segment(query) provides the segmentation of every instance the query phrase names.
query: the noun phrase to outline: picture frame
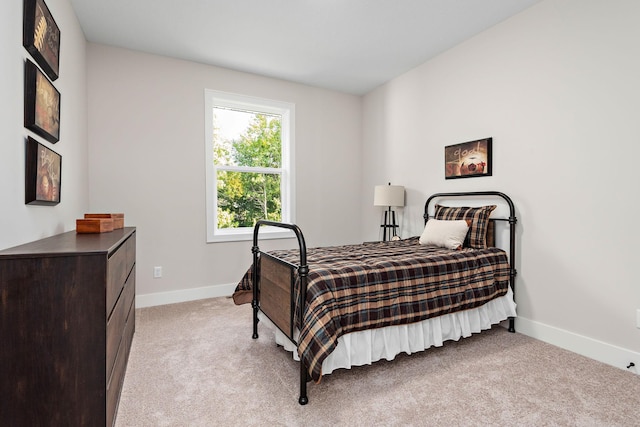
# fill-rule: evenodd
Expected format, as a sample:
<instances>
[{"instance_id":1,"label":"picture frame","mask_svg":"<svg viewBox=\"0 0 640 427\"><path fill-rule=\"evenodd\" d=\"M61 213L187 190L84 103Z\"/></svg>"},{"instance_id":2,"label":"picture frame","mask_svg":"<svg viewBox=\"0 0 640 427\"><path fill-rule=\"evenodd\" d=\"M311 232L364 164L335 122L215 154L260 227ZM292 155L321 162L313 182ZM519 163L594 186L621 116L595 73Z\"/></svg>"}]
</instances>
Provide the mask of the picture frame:
<instances>
[{"instance_id":1,"label":"picture frame","mask_svg":"<svg viewBox=\"0 0 640 427\"><path fill-rule=\"evenodd\" d=\"M58 91L39 68L32 62L28 60L25 63L25 88L24 111L24 126L53 144L60 140L60 109L61 97Z\"/></svg>"},{"instance_id":2,"label":"picture frame","mask_svg":"<svg viewBox=\"0 0 640 427\"><path fill-rule=\"evenodd\" d=\"M61 155L41 144L31 137L27 137L26 146L25 189L25 204L34 205L55 205L60 203L61 195L61 182L62 162Z\"/></svg>"},{"instance_id":3,"label":"picture frame","mask_svg":"<svg viewBox=\"0 0 640 427\"><path fill-rule=\"evenodd\" d=\"M23 45L52 81L55 81L59 76L60 40L60 31L44 0L24 0L23 33Z\"/></svg>"},{"instance_id":4,"label":"picture frame","mask_svg":"<svg viewBox=\"0 0 640 427\"><path fill-rule=\"evenodd\" d=\"M473 177L492 176L492 138L490 137L448 146L445 146L445 179L469 178Z\"/></svg>"}]
</instances>

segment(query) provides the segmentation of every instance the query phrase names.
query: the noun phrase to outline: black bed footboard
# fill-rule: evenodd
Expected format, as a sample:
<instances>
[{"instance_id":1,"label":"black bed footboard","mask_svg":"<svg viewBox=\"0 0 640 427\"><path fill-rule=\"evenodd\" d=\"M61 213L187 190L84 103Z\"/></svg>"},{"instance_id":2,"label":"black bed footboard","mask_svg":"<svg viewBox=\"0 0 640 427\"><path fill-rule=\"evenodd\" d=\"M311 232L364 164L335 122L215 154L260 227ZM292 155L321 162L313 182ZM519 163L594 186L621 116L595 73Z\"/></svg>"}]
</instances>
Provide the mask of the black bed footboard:
<instances>
[{"instance_id":1,"label":"black bed footboard","mask_svg":"<svg viewBox=\"0 0 640 427\"><path fill-rule=\"evenodd\" d=\"M261 309L260 300L260 280L261 276L258 271L259 265L259 257L260 251L258 245L258 241L259 231L261 226L270 226L288 229L293 231L298 241L300 257L300 261L297 267L297 274L300 286L299 300L297 305L298 309L298 318L302 320L305 306L307 287L307 279L309 271L307 262L306 243L302 232L298 226L294 224L283 223L265 220L259 220L254 227L253 242L252 252L253 256L252 274L254 279L252 304L253 312L253 338L258 339L258 313ZM308 403L307 390L308 373L306 367L302 358L300 358L300 391L299 402L302 406ZM295 314L294 311L296 306L293 295L294 295L293 282L294 278L292 274L291 279L291 286L289 287L290 309L287 315L290 319L289 332L283 331L293 342L293 334ZM262 311L273 321L267 312Z\"/></svg>"}]
</instances>

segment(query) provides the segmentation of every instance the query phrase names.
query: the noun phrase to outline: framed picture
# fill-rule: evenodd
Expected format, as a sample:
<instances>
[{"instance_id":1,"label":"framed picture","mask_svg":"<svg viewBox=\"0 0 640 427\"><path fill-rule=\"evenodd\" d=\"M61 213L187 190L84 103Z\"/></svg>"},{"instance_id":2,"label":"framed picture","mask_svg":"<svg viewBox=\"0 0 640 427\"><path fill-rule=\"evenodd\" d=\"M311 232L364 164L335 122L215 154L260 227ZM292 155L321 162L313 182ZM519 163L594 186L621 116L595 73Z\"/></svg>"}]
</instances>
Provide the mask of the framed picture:
<instances>
[{"instance_id":1,"label":"framed picture","mask_svg":"<svg viewBox=\"0 0 640 427\"><path fill-rule=\"evenodd\" d=\"M60 37L60 31L47 6L43 0L24 0L23 35L23 45L53 82L59 77Z\"/></svg>"},{"instance_id":2,"label":"framed picture","mask_svg":"<svg viewBox=\"0 0 640 427\"><path fill-rule=\"evenodd\" d=\"M53 144L59 141L60 131L60 94L54 86L33 62L27 60L25 63L25 89L24 112L24 126Z\"/></svg>"},{"instance_id":3,"label":"framed picture","mask_svg":"<svg viewBox=\"0 0 640 427\"><path fill-rule=\"evenodd\" d=\"M28 136L26 148L25 204L38 205L54 205L60 203L61 185L61 156L38 142L34 139Z\"/></svg>"},{"instance_id":4,"label":"framed picture","mask_svg":"<svg viewBox=\"0 0 640 427\"><path fill-rule=\"evenodd\" d=\"M492 175L492 138L486 138L445 147L445 179L466 178Z\"/></svg>"}]
</instances>

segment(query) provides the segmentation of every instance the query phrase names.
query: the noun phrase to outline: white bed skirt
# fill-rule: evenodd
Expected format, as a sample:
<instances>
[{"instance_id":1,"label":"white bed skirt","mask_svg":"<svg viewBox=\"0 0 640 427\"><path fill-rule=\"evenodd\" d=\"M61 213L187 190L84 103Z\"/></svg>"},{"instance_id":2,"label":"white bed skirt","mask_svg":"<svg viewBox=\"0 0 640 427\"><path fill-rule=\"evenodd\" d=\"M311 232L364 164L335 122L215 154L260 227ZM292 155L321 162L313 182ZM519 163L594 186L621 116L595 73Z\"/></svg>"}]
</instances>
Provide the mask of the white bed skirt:
<instances>
[{"instance_id":1,"label":"white bed skirt","mask_svg":"<svg viewBox=\"0 0 640 427\"><path fill-rule=\"evenodd\" d=\"M409 354L421 351L433 346L439 347L447 340L457 340L488 329L493 325L505 320L510 317L516 317L516 306L511 288L509 288L508 294L490 301L484 305L476 308L449 314L411 324L386 327L350 333L339 338L337 347L324 361L322 365L322 374L327 375L337 369L369 364L382 359L393 360L395 356L403 352ZM275 331L276 343L292 353L295 360L299 360L296 347L261 311L259 320L271 325Z\"/></svg>"}]
</instances>

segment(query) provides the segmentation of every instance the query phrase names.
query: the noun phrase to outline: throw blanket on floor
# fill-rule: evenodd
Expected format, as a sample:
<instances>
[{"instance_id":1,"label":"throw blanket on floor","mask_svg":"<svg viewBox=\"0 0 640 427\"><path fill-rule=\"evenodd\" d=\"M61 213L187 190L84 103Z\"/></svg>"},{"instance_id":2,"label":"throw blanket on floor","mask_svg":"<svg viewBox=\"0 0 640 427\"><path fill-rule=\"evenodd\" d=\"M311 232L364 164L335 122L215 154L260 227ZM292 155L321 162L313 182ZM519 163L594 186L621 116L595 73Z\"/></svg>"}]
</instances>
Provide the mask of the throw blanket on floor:
<instances>
[{"instance_id":1,"label":"throw blanket on floor","mask_svg":"<svg viewBox=\"0 0 640 427\"><path fill-rule=\"evenodd\" d=\"M296 324L299 328L298 353L315 381L320 381L322 361L336 348L339 337L350 332L415 322L445 314L478 307L493 299L506 294L509 283L509 266L506 253L498 248L453 250L421 245L417 237L404 240L307 249L309 270L306 303L302 323L296 317ZM251 301L251 268L237 286L233 300L238 304ZM273 251L268 254L295 265L299 263L299 249L284 251ZM296 294L300 293L296 282Z\"/></svg>"}]
</instances>

